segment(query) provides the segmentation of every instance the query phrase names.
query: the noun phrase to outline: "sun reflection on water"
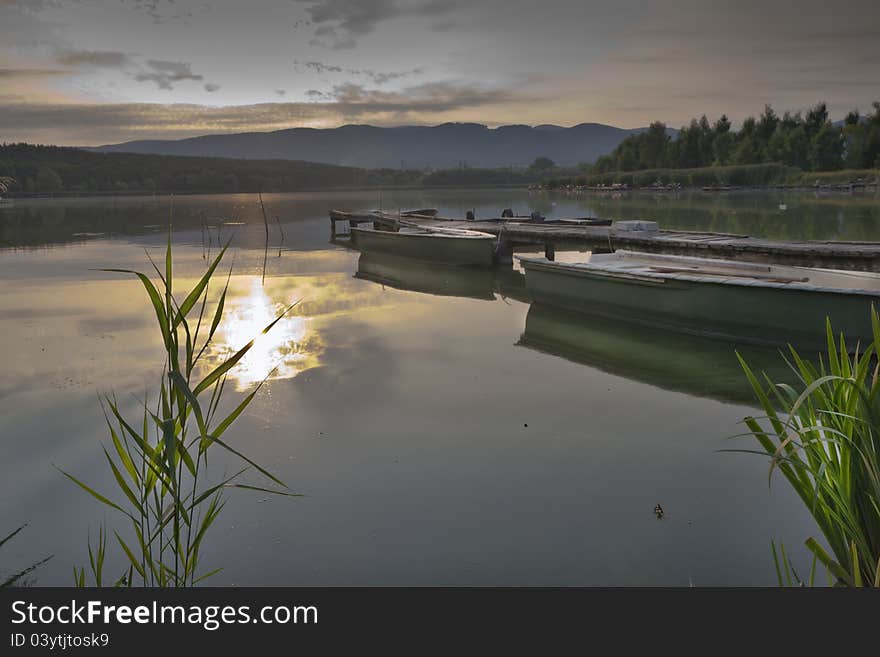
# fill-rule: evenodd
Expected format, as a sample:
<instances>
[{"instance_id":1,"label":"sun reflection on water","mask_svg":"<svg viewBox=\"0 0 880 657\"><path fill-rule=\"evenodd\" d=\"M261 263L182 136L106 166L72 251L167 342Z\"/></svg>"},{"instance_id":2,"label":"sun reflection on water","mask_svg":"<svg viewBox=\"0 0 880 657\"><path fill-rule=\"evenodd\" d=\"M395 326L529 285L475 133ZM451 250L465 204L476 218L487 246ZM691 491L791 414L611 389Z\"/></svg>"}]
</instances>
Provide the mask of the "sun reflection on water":
<instances>
[{"instance_id":1,"label":"sun reflection on water","mask_svg":"<svg viewBox=\"0 0 880 657\"><path fill-rule=\"evenodd\" d=\"M229 375L240 392L266 379L287 379L295 377L304 370L317 366L319 357L316 345L317 339L310 325L310 318L294 314L296 309L282 319L266 334L261 333L289 303L271 298L258 277L245 277L249 280L243 293L235 295L232 288L228 297L223 319L215 337L212 356L218 360L230 356L254 338L254 344L248 352L230 371Z\"/></svg>"}]
</instances>

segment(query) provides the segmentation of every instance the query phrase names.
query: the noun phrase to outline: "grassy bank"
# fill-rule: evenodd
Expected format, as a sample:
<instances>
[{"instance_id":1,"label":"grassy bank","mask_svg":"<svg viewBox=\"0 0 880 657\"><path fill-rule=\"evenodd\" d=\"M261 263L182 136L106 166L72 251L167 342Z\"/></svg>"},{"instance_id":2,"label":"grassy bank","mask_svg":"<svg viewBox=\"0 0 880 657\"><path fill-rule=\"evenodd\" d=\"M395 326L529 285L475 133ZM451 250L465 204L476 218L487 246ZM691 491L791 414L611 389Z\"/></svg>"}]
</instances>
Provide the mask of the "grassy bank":
<instances>
[{"instance_id":1,"label":"grassy bank","mask_svg":"<svg viewBox=\"0 0 880 657\"><path fill-rule=\"evenodd\" d=\"M554 189L570 186L592 186L622 184L637 188L650 186L658 182L664 185L678 184L684 187L725 186L754 187L781 186L805 186L841 184L858 180L880 180L880 169L853 169L825 172L810 172L780 164L770 163L743 165L706 167L685 169L655 169L636 171L620 171L597 174L587 174L575 177L546 179L542 184L543 188Z\"/></svg>"}]
</instances>

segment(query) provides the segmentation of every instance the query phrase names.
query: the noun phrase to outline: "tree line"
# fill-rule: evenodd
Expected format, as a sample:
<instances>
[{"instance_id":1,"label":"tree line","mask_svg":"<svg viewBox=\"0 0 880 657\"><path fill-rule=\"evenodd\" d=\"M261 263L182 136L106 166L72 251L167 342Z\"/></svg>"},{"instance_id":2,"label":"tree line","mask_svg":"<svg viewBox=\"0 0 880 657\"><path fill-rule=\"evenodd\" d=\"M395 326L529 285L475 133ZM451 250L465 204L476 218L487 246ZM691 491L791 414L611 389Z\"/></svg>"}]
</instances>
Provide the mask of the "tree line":
<instances>
[{"instance_id":1,"label":"tree line","mask_svg":"<svg viewBox=\"0 0 880 657\"><path fill-rule=\"evenodd\" d=\"M880 102L873 103L873 111L863 116L856 110L849 113L841 124L831 123L824 101L809 109L806 114L786 112L781 116L768 104L759 118L747 117L739 131L734 131L727 116L723 115L712 124L705 115L681 128L676 138L669 135L666 125L659 121L652 123L646 131L626 138L608 155L599 158L589 170L593 173L655 169L691 169L699 167L777 163L807 171L880 168Z\"/></svg>"},{"instance_id":2,"label":"tree line","mask_svg":"<svg viewBox=\"0 0 880 657\"><path fill-rule=\"evenodd\" d=\"M443 170L367 169L293 160L263 160L93 152L74 148L15 143L0 145L0 192L35 194L70 193L124 193L187 192L219 193L288 192L318 189L344 188L411 187L492 185L496 186L523 185L539 180L550 171L557 171L552 162L543 158L527 169L455 169Z\"/></svg>"}]
</instances>

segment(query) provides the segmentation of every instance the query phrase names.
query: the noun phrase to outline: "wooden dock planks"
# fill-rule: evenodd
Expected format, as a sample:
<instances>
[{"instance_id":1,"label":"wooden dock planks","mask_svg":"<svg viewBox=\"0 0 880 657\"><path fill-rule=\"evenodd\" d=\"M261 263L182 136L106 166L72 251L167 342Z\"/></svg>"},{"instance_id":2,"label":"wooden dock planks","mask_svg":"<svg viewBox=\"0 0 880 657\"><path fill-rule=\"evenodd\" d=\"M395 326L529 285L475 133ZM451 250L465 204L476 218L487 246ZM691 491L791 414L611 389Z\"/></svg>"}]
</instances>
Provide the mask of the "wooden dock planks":
<instances>
[{"instance_id":1,"label":"wooden dock planks","mask_svg":"<svg viewBox=\"0 0 880 657\"><path fill-rule=\"evenodd\" d=\"M868 271L880 271L880 242L786 241L779 241L742 235L705 232L666 230L654 231L620 231L611 226L546 225L514 219L505 221L471 221L407 216L405 221L426 226L464 228L486 232L498 236L512 246L528 245L558 246L564 244L577 244L605 249L625 249L764 262L775 262L796 265ZM352 214L333 211L330 215L334 234L336 221L345 221L353 224L368 221L393 225L397 215Z\"/></svg>"}]
</instances>

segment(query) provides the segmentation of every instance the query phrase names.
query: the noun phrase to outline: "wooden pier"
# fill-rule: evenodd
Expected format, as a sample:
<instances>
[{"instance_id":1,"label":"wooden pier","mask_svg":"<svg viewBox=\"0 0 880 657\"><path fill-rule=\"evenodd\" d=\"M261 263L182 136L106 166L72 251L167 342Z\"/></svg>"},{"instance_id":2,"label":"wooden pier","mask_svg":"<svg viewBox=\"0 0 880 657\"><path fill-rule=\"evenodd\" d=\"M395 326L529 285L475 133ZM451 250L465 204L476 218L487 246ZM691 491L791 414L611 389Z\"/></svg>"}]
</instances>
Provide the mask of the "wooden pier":
<instances>
[{"instance_id":1,"label":"wooden pier","mask_svg":"<svg viewBox=\"0 0 880 657\"><path fill-rule=\"evenodd\" d=\"M621 249L730 259L851 270L880 271L880 242L800 241L779 241L736 234L671 230L625 230L614 226L581 225L557 222L525 221L521 218L468 221L410 214L405 216L388 213L354 213L330 211L332 237L338 237L337 222L352 226L365 222L392 230L399 228L402 220L410 225L461 228L486 232L498 237L501 246L498 250L502 260L509 259L517 246L543 246L547 257L553 259L556 248L578 246L607 251Z\"/></svg>"}]
</instances>

